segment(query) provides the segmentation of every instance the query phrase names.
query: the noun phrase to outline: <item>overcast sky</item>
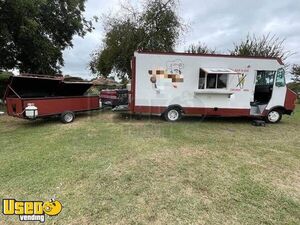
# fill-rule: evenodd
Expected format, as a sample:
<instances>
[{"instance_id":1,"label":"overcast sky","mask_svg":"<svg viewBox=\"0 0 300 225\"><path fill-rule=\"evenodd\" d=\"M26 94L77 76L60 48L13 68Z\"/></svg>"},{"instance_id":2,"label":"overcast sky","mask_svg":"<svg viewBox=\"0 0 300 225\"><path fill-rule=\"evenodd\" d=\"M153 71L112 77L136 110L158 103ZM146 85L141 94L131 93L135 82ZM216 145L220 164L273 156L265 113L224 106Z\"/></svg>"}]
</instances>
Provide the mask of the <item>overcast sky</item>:
<instances>
[{"instance_id":1,"label":"overcast sky","mask_svg":"<svg viewBox=\"0 0 300 225\"><path fill-rule=\"evenodd\" d=\"M245 37L248 33L252 34L261 35L270 33L286 39L285 43L286 49L297 53L288 59L288 63L295 63L300 64L300 1L298 0L235 0L180 0L180 5L178 11L180 16L190 27L187 33L185 33L179 42L176 49L178 51L182 51L192 43L204 42L211 48L216 48L219 52L227 53L229 49L233 49L233 42L238 42ZM63 73L72 75L81 76L85 78L92 78L88 68L88 64L90 60L90 55L95 49L99 48L102 39L104 35L101 21L94 25L96 29L91 33L86 35L84 39L75 36L73 43L75 47L65 50L64 55L65 65L63 69ZM119 11L120 0L87 0L85 14L86 18L91 18L95 15L100 16L106 13L113 13ZM138 0L132 0L132 4L139 4Z\"/></svg>"}]
</instances>

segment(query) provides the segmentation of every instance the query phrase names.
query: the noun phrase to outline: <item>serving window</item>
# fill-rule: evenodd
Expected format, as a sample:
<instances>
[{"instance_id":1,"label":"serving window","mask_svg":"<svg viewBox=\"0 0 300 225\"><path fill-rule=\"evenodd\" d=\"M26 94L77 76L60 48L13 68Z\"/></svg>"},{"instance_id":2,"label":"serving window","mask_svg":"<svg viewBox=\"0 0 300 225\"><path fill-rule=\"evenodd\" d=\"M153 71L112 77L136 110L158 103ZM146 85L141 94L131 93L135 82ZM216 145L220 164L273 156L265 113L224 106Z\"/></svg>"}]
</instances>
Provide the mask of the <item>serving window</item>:
<instances>
[{"instance_id":1,"label":"serving window","mask_svg":"<svg viewBox=\"0 0 300 225\"><path fill-rule=\"evenodd\" d=\"M227 88L228 74L229 73L222 73L222 71L218 70L212 70L208 72L212 72L213 73L209 73L202 69L200 69L199 78L199 83L198 88L201 89L225 89ZM228 72L227 70L226 72Z\"/></svg>"}]
</instances>

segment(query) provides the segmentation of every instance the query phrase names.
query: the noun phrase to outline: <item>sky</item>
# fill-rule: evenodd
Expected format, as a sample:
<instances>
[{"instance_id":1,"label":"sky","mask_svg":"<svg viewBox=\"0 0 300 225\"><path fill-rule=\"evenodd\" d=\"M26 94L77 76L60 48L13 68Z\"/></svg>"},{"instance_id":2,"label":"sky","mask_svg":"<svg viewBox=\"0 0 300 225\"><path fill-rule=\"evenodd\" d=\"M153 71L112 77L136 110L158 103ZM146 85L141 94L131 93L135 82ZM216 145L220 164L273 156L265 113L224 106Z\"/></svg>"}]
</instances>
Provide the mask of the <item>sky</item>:
<instances>
[{"instance_id":1,"label":"sky","mask_svg":"<svg viewBox=\"0 0 300 225\"><path fill-rule=\"evenodd\" d=\"M176 51L182 52L192 43L204 43L211 48L216 48L217 52L226 53L233 48L233 43L237 43L244 39L249 34L256 34L257 36L270 34L275 35L285 40L285 49L296 53L286 60L288 64L300 63L300 0L199 0L179 0L179 5L177 10L179 15L188 26L187 30L182 36L177 44ZM74 46L65 50L64 54L65 65L62 69L63 73L75 76L80 76L87 79L93 78L88 68L88 64L91 59L91 53L99 48L105 33L100 19L98 23L94 24L95 28L93 32L88 34L83 38L75 36L73 42ZM86 10L84 14L87 19L97 16L101 18L105 14L116 14L120 9L120 2L124 2L124 0L87 0L86 5ZM135 0L126 0L136 6L140 5L141 1Z\"/></svg>"}]
</instances>

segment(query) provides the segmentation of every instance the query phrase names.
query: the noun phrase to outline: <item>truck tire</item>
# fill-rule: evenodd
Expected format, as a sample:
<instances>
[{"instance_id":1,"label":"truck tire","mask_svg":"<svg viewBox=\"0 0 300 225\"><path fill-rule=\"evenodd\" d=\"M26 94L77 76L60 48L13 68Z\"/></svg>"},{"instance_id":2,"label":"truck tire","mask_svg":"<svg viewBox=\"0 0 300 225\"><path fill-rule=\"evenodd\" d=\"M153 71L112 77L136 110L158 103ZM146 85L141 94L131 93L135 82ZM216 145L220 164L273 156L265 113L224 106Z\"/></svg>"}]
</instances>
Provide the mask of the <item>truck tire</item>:
<instances>
[{"instance_id":1,"label":"truck tire","mask_svg":"<svg viewBox=\"0 0 300 225\"><path fill-rule=\"evenodd\" d=\"M64 123L69 123L73 122L75 118L75 114L73 112L69 111L70 112L65 112L61 114L61 121Z\"/></svg>"},{"instance_id":2,"label":"truck tire","mask_svg":"<svg viewBox=\"0 0 300 225\"><path fill-rule=\"evenodd\" d=\"M169 108L165 111L163 115L166 121L171 122L175 122L180 120L182 116L182 110L180 108L176 107L173 107Z\"/></svg>"},{"instance_id":3,"label":"truck tire","mask_svg":"<svg viewBox=\"0 0 300 225\"><path fill-rule=\"evenodd\" d=\"M270 111L269 111L266 117L266 121L269 123L278 123L282 118L282 112L279 110L274 109Z\"/></svg>"}]
</instances>

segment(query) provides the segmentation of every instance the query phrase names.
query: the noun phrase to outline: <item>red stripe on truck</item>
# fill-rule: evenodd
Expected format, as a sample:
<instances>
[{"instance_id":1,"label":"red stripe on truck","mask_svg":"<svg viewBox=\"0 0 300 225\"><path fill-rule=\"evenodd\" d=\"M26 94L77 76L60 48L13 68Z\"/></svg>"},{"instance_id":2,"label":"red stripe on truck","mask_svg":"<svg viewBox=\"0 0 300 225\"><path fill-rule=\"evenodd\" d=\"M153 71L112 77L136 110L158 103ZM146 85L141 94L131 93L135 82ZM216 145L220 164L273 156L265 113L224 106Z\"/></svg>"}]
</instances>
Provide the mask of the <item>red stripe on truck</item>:
<instances>
[{"instance_id":1,"label":"red stripe on truck","mask_svg":"<svg viewBox=\"0 0 300 225\"><path fill-rule=\"evenodd\" d=\"M131 70L132 69L131 86L131 90L129 106L130 111L133 113L135 112L135 96L136 80L136 57L133 57L132 60L132 66Z\"/></svg>"},{"instance_id":2,"label":"red stripe on truck","mask_svg":"<svg viewBox=\"0 0 300 225\"><path fill-rule=\"evenodd\" d=\"M184 107L183 110L184 114L189 115L211 115L218 116L231 117L246 116L250 116L250 109L245 109L225 108L208 108L188 107ZM134 112L137 113L159 114L161 114L165 112L167 108L168 107L152 106L135 106L134 108Z\"/></svg>"}]
</instances>

